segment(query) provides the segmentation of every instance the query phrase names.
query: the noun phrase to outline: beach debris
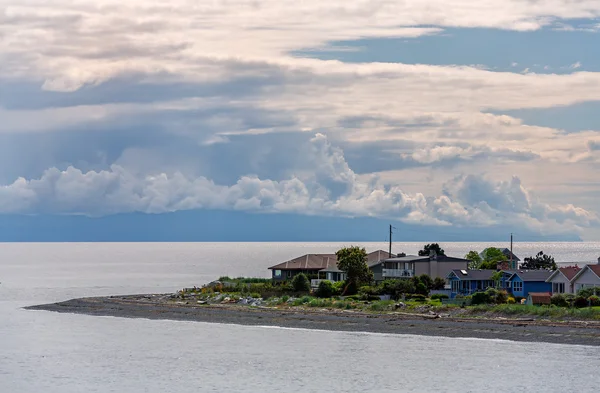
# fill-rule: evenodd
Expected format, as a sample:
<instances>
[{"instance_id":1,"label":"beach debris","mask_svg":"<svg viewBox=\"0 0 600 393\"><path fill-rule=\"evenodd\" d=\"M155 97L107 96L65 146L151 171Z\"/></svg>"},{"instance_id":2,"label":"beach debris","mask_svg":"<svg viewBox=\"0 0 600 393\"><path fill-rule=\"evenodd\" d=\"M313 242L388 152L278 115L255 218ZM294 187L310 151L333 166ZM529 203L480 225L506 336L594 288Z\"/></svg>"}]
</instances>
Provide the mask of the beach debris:
<instances>
[{"instance_id":1,"label":"beach debris","mask_svg":"<svg viewBox=\"0 0 600 393\"><path fill-rule=\"evenodd\" d=\"M406 304L402 302L401 302L394 304L395 309L404 308L406 308Z\"/></svg>"}]
</instances>

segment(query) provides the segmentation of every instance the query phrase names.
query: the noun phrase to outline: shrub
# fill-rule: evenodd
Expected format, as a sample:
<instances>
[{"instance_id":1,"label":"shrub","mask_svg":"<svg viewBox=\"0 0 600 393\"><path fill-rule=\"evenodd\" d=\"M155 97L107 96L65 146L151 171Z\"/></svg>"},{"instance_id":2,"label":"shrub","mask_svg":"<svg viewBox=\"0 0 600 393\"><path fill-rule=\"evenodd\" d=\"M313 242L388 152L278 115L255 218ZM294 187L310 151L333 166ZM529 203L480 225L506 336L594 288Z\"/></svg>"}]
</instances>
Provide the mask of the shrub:
<instances>
[{"instance_id":1,"label":"shrub","mask_svg":"<svg viewBox=\"0 0 600 393\"><path fill-rule=\"evenodd\" d=\"M508 297L508 293L504 290L500 290L493 288L488 288L485 292L488 296L489 300L487 300L491 303L500 304L505 304L507 301Z\"/></svg>"},{"instance_id":2,"label":"shrub","mask_svg":"<svg viewBox=\"0 0 600 393\"><path fill-rule=\"evenodd\" d=\"M575 300L576 296L573 294L563 294L563 296L566 302L568 307L573 307L574 305Z\"/></svg>"},{"instance_id":3,"label":"shrub","mask_svg":"<svg viewBox=\"0 0 600 393\"><path fill-rule=\"evenodd\" d=\"M581 296L586 298L586 299L593 295L600 295L600 288L583 288L585 289L580 289L577 293L578 296Z\"/></svg>"},{"instance_id":4,"label":"shrub","mask_svg":"<svg viewBox=\"0 0 600 393\"><path fill-rule=\"evenodd\" d=\"M412 280L402 279L396 280L386 280L382 283L378 289L378 293L381 295L390 295L393 299L397 299L403 294L415 293L415 287Z\"/></svg>"},{"instance_id":5,"label":"shrub","mask_svg":"<svg viewBox=\"0 0 600 393\"><path fill-rule=\"evenodd\" d=\"M444 294L434 294L429 297L433 300L438 299L440 300L443 299L448 299L449 297L448 295Z\"/></svg>"},{"instance_id":6,"label":"shrub","mask_svg":"<svg viewBox=\"0 0 600 393\"><path fill-rule=\"evenodd\" d=\"M427 290L429 290L433 288L434 282L430 276L426 274L423 274L419 276L419 280L422 284L423 283Z\"/></svg>"},{"instance_id":7,"label":"shrub","mask_svg":"<svg viewBox=\"0 0 600 393\"><path fill-rule=\"evenodd\" d=\"M428 295L429 291L427 287L424 283L420 282L416 285L415 290L415 292L418 294L425 296Z\"/></svg>"},{"instance_id":8,"label":"shrub","mask_svg":"<svg viewBox=\"0 0 600 393\"><path fill-rule=\"evenodd\" d=\"M445 287L446 283L445 279L444 279L440 277L436 277L433 282L433 285L432 289L437 290L443 290Z\"/></svg>"},{"instance_id":9,"label":"shrub","mask_svg":"<svg viewBox=\"0 0 600 393\"><path fill-rule=\"evenodd\" d=\"M295 275L292 280L292 286L295 292L306 292L310 291L310 283L307 277L302 273Z\"/></svg>"},{"instance_id":10,"label":"shrub","mask_svg":"<svg viewBox=\"0 0 600 393\"><path fill-rule=\"evenodd\" d=\"M419 302L425 302L426 298L426 296L421 294L413 294L406 296L407 301L408 300L413 300Z\"/></svg>"},{"instance_id":11,"label":"shrub","mask_svg":"<svg viewBox=\"0 0 600 393\"><path fill-rule=\"evenodd\" d=\"M486 292L477 292L472 295L472 303L473 305L484 304L489 304L492 302L488 293Z\"/></svg>"},{"instance_id":12,"label":"shrub","mask_svg":"<svg viewBox=\"0 0 600 393\"><path fill-rule=\"evenodd\" d=\"M262 297L260 293L256 292L252 292L254 293L250 293L250 297L257 299L255 298L260 298Z\"/></svg>"},{"instance_id":13,"label":"shrub","mask_svg":"<svg viewBox=\"0 0 600 393\"><path fill-rule=\"evenodd\" d=\"M591 307L592 306L600 306L600 297L596 295L591 295L593 296L588 297L588 301Z\"/></svg>"},{"instance_id":14,"label":"shrub","mask_svg":"<svg viewBox=\"0 0 600 393\"><path fill-rule=\"evenodd\" d=\"M573 307L580 308L587 307L588 305L587 299L585 297L581 296L577 296L574 301L573 305L575 306Z\"/></svg>"},{"instance_id":15,"label":"shrub","mask_svg":"<svg viewBox=\"0 0 600 393\"><path fill-rule=\"evenodd\" d=\"M508 297L507 299L507 303L510 304L515 304L516 302L515 298L513 297Z\"/></svg>"},{"instance_id":16,"label":"shrub","mask_svg":"<svg viewBox=\"0 0 600 393\"><path fill-rule=\"evenodd\" d=\"M560 307L568 307L569 305L569 303L563 295L559 294L556 294L551 297L551 304Z\"/></svg>"},{"instance_id":17,"label":"shrub","mask_svg":"<svg viewBox=\"0 0 600 393\"><path fill-rule=\"evenodd\" d=\"M334 292L333 295L341 295L345 285L346 284L342 281L337 282L333 283L333 288Z\"/></svg>"},{"instance_id":18,"label":"shrub","mask_svg":"<svg viewBox=\"0 0 600 393\"><path fill-rule=\"evenodd\" d=\"M327 280L325 280L320 282L318 287L315 293L316 296L320 298L329 298L333 296L334 294L334 287L332 282Z\"/></svg>"}]
</instances>

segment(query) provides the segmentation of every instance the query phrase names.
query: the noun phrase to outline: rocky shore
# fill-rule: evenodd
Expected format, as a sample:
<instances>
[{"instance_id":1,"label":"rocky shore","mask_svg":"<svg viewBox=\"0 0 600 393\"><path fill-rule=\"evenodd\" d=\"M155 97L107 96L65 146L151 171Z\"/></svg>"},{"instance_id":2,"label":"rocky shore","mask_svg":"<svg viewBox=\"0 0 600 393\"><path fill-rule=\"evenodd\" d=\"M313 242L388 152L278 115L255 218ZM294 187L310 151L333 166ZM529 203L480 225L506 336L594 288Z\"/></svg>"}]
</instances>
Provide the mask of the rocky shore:
<instances>
[{"instance_id":1,"label":"rocky shore","mask_svg":"<svg viewBox=\"0 0 600 393\"><path fill-rule=\"evenodd\" d=\"M541 342L600 346L600 323L589 321L572 321L564 322L529 319L484 318L460 318L448 316L399 312L373 313L351 310L322 309L290 307L282 308L261 306L259 302L251 300L244 302L213 304L207 304L200 301L193 302L177 301L172 294L113 296L75 299L57 303L27 307L30 310L40 310L102 316L155 319L162 319L260 326L272 326L340 331L398 334L493 339L501 339L528 342Z\"/></svg>"}]
</instances>

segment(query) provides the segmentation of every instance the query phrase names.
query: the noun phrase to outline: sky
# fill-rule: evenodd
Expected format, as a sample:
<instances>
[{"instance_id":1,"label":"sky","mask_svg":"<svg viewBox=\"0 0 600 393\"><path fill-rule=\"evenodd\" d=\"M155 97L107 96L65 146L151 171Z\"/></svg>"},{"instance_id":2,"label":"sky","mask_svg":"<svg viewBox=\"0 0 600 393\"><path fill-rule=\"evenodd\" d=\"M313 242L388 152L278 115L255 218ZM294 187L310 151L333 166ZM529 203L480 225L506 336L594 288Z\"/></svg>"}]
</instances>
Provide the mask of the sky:
<instances>
[{"instance_id":1,"label":"sky","mask_svg":"<svg viewBox=\"0 0 600 393\"><path fill-rule=\"evenodd\" d=\"M408 0L304 1L258 0L172 1L0 0L0 240L273 240L338 240L345 237L382 238L389 223L401 229L408 239L495 240L508 238L511 231L520 239L600 240L600 5L599 0ZM234 236L225 231L210 232L220 220L248 228Z\"/></svg>"}]
</instances>

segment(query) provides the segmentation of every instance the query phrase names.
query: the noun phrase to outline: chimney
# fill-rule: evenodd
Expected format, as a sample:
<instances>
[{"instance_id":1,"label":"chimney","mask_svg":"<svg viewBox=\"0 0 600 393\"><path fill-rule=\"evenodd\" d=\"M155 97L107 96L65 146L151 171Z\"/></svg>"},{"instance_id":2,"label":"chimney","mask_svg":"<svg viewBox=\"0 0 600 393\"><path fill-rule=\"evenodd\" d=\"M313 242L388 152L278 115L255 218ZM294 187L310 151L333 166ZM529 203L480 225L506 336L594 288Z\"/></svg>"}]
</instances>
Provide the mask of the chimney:
<instances>
[{"instance_id":1,"label":"chimney","mask_svg":"<svg viewBox=\"0 0 600 393\"><path fill-rule=\"evenodd\" d=\"M598 264L600 264L600 257L598 257Z\"/></svg>"}]
</instances>

